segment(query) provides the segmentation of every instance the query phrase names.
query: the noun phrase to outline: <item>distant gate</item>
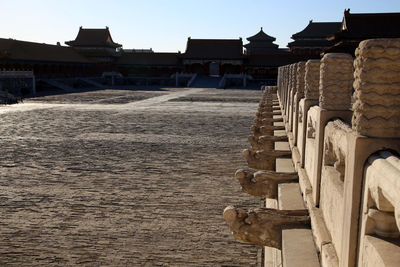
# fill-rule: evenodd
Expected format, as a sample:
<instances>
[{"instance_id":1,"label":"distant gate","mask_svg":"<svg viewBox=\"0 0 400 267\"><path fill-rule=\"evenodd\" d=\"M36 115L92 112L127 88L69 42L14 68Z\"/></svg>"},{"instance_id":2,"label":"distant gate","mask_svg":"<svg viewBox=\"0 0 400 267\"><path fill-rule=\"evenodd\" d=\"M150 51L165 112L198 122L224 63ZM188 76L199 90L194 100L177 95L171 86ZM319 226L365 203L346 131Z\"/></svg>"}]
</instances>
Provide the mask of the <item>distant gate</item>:
<instances>
[{"instance_id":1,"label":"distant gate","mask_svg":"<svg viewBox=\"0 0 400 267\"><path fill-rule=\"evenodd\" d=\"M219 76L220 74L220 72L219 67L220 69L219 63L215 62L211 62L209 68L209 75L212 76Z\"/></svg>"}]
</instances>

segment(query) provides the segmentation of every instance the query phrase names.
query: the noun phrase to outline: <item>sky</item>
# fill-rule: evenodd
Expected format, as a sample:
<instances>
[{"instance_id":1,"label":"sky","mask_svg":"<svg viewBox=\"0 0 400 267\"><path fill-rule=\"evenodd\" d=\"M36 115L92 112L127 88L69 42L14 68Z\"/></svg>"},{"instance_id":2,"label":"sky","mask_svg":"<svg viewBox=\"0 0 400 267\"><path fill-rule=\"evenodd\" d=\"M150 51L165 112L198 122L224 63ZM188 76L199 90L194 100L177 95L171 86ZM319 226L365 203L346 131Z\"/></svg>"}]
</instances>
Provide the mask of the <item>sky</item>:
<instances>
[{"instance_id":1,"label":"sky","mask_svg":"<svg viewBox=\"0 0 400 267\"><path fill-rule=\"evenodd\" d=\"M369 13L400 12L400 0L287 0L140 0L0 0L1 13L0 18L0 38L11 38L19 40L53 44L59 43L75 39L80 26L84 28L102 28L109 27L114 42L122 44L125 49L152 49L157 52L185 52L187 38L216 39L236 39L242 36L244 44L248 42L246 38L256 34L263 27L264 32L276 38L276 42L281 48L285 48L293 34L302 30L307 26L310 20L317 22L342 22L344 10L350 8L350 13Z\"/></svg>"}]
</instances>

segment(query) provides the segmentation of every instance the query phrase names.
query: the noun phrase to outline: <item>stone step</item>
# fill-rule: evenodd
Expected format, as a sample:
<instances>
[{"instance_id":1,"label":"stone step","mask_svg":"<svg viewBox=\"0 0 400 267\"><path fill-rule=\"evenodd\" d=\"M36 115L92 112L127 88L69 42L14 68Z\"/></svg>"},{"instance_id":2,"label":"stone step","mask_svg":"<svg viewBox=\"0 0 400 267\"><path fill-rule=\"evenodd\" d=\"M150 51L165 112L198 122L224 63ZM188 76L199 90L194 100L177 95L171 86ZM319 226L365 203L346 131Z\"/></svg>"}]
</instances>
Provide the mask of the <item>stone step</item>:
<instances>
[{"instance_id":1,"label":"stone step","mask_svg":"<svg viewBox=\"0 0 400 267\"><path fill-rule=\"evenodd\" d=\"M282 231L282 261L284 267L288 267L307 266L307 267L320 266L317 250L315 246L311 229L301 228L292 229L288 228ZM283 210L306 209L301 194L300 188L298 183L286 183L278 185L278 205L279 209Z\"/></svg>"},{"instance_id":2,"label":"stone step","mask_svg":"<svg viewBox=\"0 0 400 267\"><path fill-rule=\"evenodd\" d=\"M107 87L102 84L92 80L89 78L80 78L80 80L88 84L96 87L97 88L104 89Z\"/></svg>"},{"instance_id":3,"label":"stone step","mask_svg":"<svg viewBox=\"0 0 400 267\"><path fill-rule=\"evenodd\" d=\"M278 186L278 208L281 210L299 210L306 209L301 193L300 188L298 183L283 183Z\"/></svg>"},{"instance_id":4,"label":"stone step","mask_svg":"<svg viewBox=\"0 0 400 267\"><path fill-rule=\"evenodd\" d=\"M291 229L287 228L282 231L282 250L269 247L264 247L264 267L290 266L320 266L317 250L315 246L311 229L307 228L301 228ZM266 199L266 208L276 208L282 210L303 210L307 209L304 203L300 188L299 183L283 183L278 185L278 197L276 200ZM295 172L295 167L291 158L276 158L276 172ZM289 142L281 142L275 142L275 149L291 151L290 150ZM286 130L274 130L274 136L286 136ZM284 122L274 122L274 126L283 126ZM274 116L275 119L282 118L279 114Z\"/></svg>"},{"instance_id":5,"label":"stone step","mask_svg":"<svg viewBox=\"0 0 400 267\"><path fill-rule=\"evenodd\" d=\"M68 85L54 79L42 79L41 81L59 89L63 90L67 92L77 92L77 90L73 88Z\"/></svg>"},{"instance_id":6,"label":"stone step","mask_svg":"<svg viewBox=\"0 0 400 267\"><path fill-rule=\"evenodd\" d=\"M282 232L282 259L283 267L296 267L300 266L309 267L319 267L320 265L316 249L314 243L311 230L309 229L300 229L284 229Z\"/></svg>"}]
</instances>

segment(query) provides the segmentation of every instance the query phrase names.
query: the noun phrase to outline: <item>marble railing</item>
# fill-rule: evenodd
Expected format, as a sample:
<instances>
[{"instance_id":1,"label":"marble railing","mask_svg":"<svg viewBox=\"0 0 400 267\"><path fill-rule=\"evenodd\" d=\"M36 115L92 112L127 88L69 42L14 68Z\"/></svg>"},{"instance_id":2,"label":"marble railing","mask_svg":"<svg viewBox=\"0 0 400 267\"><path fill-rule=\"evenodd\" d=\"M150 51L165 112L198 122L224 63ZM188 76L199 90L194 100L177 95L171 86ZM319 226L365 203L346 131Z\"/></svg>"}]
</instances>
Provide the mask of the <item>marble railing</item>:
<instances>
[{"instance_id":1,"label":"marble railing","mask_svg":"<svg viewBox=\"0 0 400 267\"><path fill-rule=\"evenodd\" d=\"M235 236L242 240L281 249L284 254L280 232L288 223L296 228L309 222L321 266L398 266L400 259L400 153L400 39L375 39L362 41L356 51L356 58L340 53L328 53L320 60L310 60L280 67L278 71L278 87L265 87L249 141L252 148L244 151L248 166L256 170L241 170L236 175L245 192L270 199L279 199L278 184L298 182L306 210L256 210L248 212L230 207L226 212L231 227L235 218ZM295 172L285 174L276 171L276 160L283 157L292 157ZM240 233L242 224L238 223L237 218L244 222L251 217L254 225L246 227L246 234L255 234L251 238ZM288 140L290 151L275 150L275 142ZM275 132L285 128L286 136L277 136ZM275 122L283 122L284 126L275 126ZM272 220L274 224L265 223Z\"/></svg>"}]
</instances>

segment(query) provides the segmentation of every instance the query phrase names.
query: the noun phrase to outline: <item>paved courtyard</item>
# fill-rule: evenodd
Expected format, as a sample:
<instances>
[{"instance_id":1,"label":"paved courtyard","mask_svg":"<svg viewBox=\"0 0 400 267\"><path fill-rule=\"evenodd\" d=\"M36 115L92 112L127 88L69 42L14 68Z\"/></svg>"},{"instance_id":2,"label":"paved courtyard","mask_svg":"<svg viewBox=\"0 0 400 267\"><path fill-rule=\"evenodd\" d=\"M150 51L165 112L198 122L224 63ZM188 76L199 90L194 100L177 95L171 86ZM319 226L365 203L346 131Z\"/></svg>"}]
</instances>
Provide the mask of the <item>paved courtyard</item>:
<instances>
[{"instance_id":1,"label":"paved courtyard","mask_svg":"<svg viewBox=\"0 0 400 267\"><path fill-rule=\"evenodd\" d=\"M251 90L181 89L164 89L151 91L107 90L41 97L26 101L22 104L0 107L0 145L1 149L0 168L0 265L27 266L59 266L72 265L95 266L260 266L261 248L234 240L222 216L223 209L230 204L246 208L259 206L262 200L242 193L234 175L235 169L246 166L240 151L248 146L247 137L262 92Z\"/></svg>"}]
</instances>

